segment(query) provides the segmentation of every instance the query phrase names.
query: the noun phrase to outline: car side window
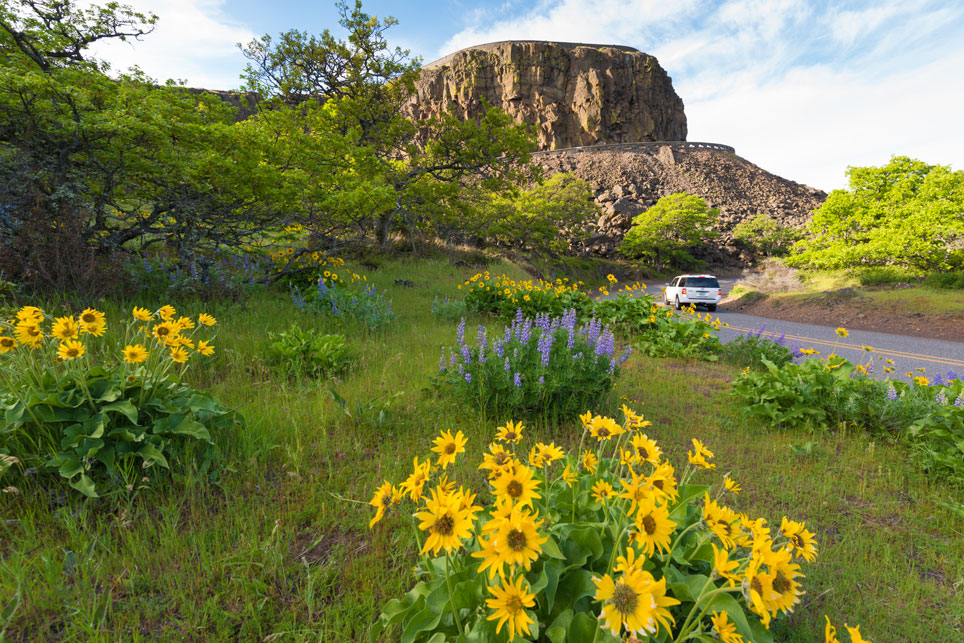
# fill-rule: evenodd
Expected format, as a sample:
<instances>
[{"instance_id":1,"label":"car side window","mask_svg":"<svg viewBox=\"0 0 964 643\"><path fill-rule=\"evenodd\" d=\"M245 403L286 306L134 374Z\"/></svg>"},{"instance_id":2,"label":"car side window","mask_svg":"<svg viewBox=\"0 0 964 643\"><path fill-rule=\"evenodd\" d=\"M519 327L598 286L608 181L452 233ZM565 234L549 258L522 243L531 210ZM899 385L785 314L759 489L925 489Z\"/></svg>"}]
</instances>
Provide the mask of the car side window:
<instances>
[{"instance_id":1,"label":"car side window","mask_svg":"<svg viewBox=\"0 0 964 643\"><path fill-rule=\"evenodd\" d=\"M676 279L675 277L671 284L671 287L677 287L679 284L680 279L678 276Z\"/></svg>"},{"instance_id":2,"label":"car side window","mask_svg":"<svg viewBox=\"0 0 964 643\"><path fill-rule=\"evenodd\" d=\"M681 287L685 286L686 284L686 279L684 278L680 278L679 281L678 286Z\"/></svg>"}]
</instances>

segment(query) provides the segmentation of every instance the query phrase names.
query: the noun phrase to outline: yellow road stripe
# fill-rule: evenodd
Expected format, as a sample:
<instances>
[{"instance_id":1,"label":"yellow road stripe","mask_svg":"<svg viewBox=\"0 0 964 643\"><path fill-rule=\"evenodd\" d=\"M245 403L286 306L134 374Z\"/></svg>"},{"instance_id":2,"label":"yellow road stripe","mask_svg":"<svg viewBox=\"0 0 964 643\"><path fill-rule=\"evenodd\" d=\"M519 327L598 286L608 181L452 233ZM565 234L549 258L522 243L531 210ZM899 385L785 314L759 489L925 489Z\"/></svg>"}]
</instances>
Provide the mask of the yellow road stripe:
<instances>
[{"instance_id":1,"label":"yellow road stripe","mask_svg":"<svg viewBox=\"0 0 964 643\"><path fill-rule=\"evenodd\" d=\"M952 366L964 367L964 361L892 350L875 348L871 354L922 360ZM785 334L784 337L791 340L838 348L862 351L862 346L816 339ZM738 331L756 333L756 330L731 325L726 328ZM764 330L763 335L778 338L779 334Z\"/></svg>"}]
</instances>

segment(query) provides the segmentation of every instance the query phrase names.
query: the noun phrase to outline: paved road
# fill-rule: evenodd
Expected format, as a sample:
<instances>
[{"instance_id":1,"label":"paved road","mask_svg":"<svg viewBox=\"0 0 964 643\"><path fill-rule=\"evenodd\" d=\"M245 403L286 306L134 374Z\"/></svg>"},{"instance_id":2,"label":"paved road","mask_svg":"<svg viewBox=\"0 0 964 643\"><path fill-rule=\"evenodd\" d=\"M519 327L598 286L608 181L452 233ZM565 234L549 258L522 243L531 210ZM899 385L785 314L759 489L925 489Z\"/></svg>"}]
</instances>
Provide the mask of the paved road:
<instances>
[{"instance_id":1,"label":"paved road","mask_svg":"<svg viewBox=\"0 0 964 643\"><path fill-rule=\"evenodd\" d=\"M889 365L885 360L892 360L895 371L890 377L906 379L906 371L919 375L918 368L924 369L924 374L932 379L939 374L946 380L948 372L964 374L964 343L859 330L849 330L849 336L844 339L836 337L834 328L818 325L769 319L732 312L720 308L714 313L725 325L718 333L724 343L746 332L756 332L763 327L766 335L773 337L784 335L786 346L793 348L808 348L820 351L820 356L825 356L832 351L854 362L866 363L870 358L875 365L875 374L885 376L883 368ZM661 301L663 284L647 284L647 292ZM725 296L735 283L736 279L721 279L720 283ZM872 353L865 351L863 345L874 348Z\"/></svg>"}]
</instances>

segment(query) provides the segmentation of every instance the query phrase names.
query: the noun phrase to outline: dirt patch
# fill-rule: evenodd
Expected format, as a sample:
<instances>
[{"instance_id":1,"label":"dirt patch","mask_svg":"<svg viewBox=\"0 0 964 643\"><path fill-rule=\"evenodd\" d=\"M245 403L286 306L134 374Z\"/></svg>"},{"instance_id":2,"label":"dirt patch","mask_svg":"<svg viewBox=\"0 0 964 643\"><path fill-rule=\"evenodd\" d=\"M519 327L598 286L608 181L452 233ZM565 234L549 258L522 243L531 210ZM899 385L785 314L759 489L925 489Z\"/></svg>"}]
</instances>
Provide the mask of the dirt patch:
<instances>
[{"instance_id":1,"label":"dirt patch","mask_svg":"<svg viewBox=\"0 0 964 643\"><path fill-rule=\"evenodd\" d=\"M943 340L964 341L964 311L957 314L924 311L912 312L883 309L857 290L848 287L837 291L791 297L746 296L736 299L725 299L719 307L729 311L779 320L871 331Z\"/></svg>"},{"instance_id":2,"label":"dirt patch","mask_svg":"<svg viewBox=\"0 0 964 643\"><path fill-rule=\"evenodd\" d=\"M305 561L311 564L324 563L337 550L351 552L352 556L356 556L368 550L369 546L369 540L366 536L355 531L337 526L333 526L321 531L306 530L299 533L289 545L289 558L298 563Z\"/></svg>"}]
</instances>

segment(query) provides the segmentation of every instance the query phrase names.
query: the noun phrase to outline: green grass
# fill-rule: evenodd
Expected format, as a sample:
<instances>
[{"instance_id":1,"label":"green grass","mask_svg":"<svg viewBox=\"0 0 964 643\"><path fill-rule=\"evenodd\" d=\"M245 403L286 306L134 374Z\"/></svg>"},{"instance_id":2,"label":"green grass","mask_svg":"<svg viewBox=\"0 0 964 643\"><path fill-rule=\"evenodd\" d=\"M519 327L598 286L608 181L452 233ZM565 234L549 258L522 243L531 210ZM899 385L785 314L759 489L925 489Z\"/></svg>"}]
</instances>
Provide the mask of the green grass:
<instances>
[{"instance_id":1,"label":"green grass","mask_svg":"<svg viewBox=\"0 0 964 643\"><path fill-rule=\"evenodd\" d=\"M125 503L91 502L26 485L18 497L3 496L0 548L0 624L9 640L133 641L227 640L362 641L384 603L413 585L414 541L409 518L395 513L369 531L369 497L384 479L398 482L408 475L413 455L425 456L439 429L461 429L469 439L469 453L458 477L480 490L484 482L475 467L498 422L462 408L430 386L442 346L454 343L454 323L436 321L429 312L432 298L456 295L456 285L476 271L440 260L388 261L368 275L378 288L388 290L399 318L391 328L375 332L298 312L282 293L262 292L244 304L204 306L219 319L216 357L190 371L189 380L243 411L249 427L227 443L231 466L217 484L161 485L142 490ZM735 508L767 518L776 530L783 515L807 522L820 541L818 562L804 565L806 595L791 619L773 625L778 641L823 641L823 613L837 623L857 624L873 641L959 641L964 631L964 522L938 502L962 502L961 491L922 477L909 462L906 450L849 430L811 434L770 430L745 422L727 391L737 370L725 365L632 357L608 406L629 401L655 423L650 433L677 464L695 436L715 451L719 470L702 474L704 481L718 481L727 470L744 487ZM361 359L354 371L333 382L287 381L268 369L266 332L284 330L293 322L327 332L344 332L359 348ZM563 446L574 447L575 424L534 429L529 441L550 436ZM523 276L516 267L493 263L489 271ZM790 446L816 441L810 455L798 455ZM203 309L197 302L171 302L192 314ZM111 319L130 310L130 303L111 305ZM330 388L346 401L350 416L334 401ZM416 287L396 286L395 279L409 279ZM468 320L469 337L479 320Z\"/></svg>"}]
</instances>

